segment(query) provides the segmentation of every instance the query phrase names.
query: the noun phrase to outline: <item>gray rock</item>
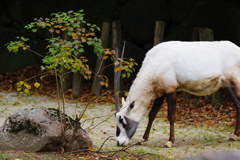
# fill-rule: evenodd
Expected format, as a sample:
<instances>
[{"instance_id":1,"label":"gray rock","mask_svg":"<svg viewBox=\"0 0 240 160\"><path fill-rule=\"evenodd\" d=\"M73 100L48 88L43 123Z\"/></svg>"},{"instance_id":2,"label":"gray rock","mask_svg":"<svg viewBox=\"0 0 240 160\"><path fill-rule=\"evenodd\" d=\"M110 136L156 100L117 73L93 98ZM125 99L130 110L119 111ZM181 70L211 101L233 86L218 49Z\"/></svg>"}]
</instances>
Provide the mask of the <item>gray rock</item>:
<instances>
[{"instance_id":1,"label":"gray rock","mask_svg":"<svg viewBox=\"0 0 240 160\"><path fill-rule=\"evenodd\" d=\"M65 151L72 151L87 148L88 146L92 147L93 144L90 137L88 135L81 127L77 130L77 134L73 136L74 128L76 123L70 116L65 116L67 128L65 132L65 136L62 136L62 129L59 116L60 114L63 115L62 113L55 109L36 108L38 109L30 109L20 110L15 113L7 118L4 123L0 128L0 150L10 150L45 151L57 151L62 149L63 147Z\"/></svg>"}]
</instances>

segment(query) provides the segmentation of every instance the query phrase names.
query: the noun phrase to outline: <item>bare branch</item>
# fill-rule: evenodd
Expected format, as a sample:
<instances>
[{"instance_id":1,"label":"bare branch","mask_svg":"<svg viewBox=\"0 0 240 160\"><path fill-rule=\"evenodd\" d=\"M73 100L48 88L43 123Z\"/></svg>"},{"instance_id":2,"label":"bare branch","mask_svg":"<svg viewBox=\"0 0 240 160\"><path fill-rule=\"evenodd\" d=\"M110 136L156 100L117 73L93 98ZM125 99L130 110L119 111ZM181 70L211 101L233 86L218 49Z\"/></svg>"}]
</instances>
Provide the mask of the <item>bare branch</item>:
<instances>
[{"instance_id":1,"label":"bare branch","mask_svg":"<svg viewBox=\"0 0 240 160\"><path fill-rule=\"evenodd\" d=\"M109 136L108 138L104 140L104 141L100 147L97 151L97 153L101 150L104 145L108 140L109 139L113 137L114 136Z\"/></svg>"},{"instance_id":2,"label":"bare branch","mask_svg":"<svg viewBox=\"0 0 240 160\"><path fill-rule=\"evenodd\" d=\"M86 106L82 112L79 117L80 117L79 121L80 121L87 108L89 105L89 104L93 103L102 97L110 91L106 91L106 92L102 94L102 95L98 97L94 100L92 102L88 102Z\"/></svg>"},{"instance_id":3,"label":"bare branch","mask_svg":"<svg viewBox=\"0 0 240 160\"><path fill-rule=\"evenodd\" d=\"M101 124L106 121L112 116L114 115L111 115L104 120L99 123L92 128L87 131L89 132ZM90 127L89 126L89 128L90 128Z\"/></svg>"}]
</instances>

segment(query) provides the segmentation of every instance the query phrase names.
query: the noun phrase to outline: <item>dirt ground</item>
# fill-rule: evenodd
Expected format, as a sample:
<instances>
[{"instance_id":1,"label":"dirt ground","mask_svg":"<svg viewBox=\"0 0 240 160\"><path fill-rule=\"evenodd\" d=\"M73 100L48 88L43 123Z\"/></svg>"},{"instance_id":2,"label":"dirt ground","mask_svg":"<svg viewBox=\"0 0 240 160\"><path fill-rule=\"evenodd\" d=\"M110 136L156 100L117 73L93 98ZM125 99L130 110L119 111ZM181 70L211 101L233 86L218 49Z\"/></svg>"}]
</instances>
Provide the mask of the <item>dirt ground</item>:
<instances>
[{"instance_id":1,"label":"dirt ground","mask_svg":"<svg viewBox=\"0 0 240 160\"><path fill-rule=\"evenodd\" d=\"M158 155L158 159L184 159L184 157L190 157L205 153L214 152L237 152L240 148L240 141L227 141L232 135L234 129L230 128L225 130L218 129L221 124L216 124L216 126L210 127L204 127L200 125L194 126L183 124L176 124L175 127L176 140L172 148L164 148L163 145L169 139L169 125L166 119L164 113L162 117L156 118L155 122L152 128L149 141L141 145L131 147L126 151L140 155L148 153L153 153ZM109 151L122 149L120 147L116 147L115 134L115 121L114 117L115 109L113 104L95 105L90 104L83 117L81 120L82 127L87 130L89 135L93 140L95 150L98 150L101 146L101 151ZM32 96L20 95L15 92L0 92L0 125L3 124L7 116L12 114L18 110L28 108L57 108L58 104L55 98L44 96ZM25 151L0 151L0 159L64 159L71 159L69 155L52 152L44 153L33 153ZM77 102L69 101L66 104L66 113L73 117L83 111L85 104ZM134 136L130 142L132 144L139 141L144 133L147 123L147 114L142 120L138 129ZM106 142L104 141L109 137L110 137ZM77 157L83 159L85 157Z\"/></svg>"}]
</instances>

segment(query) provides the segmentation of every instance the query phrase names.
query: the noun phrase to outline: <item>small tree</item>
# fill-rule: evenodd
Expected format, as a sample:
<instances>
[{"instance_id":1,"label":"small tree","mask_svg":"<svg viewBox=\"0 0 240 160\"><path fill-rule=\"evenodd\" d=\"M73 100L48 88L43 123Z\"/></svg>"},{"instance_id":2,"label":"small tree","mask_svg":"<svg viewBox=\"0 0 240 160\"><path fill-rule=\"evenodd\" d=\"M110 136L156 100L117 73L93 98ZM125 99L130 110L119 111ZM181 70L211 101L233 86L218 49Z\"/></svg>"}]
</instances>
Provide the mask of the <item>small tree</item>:
<instances>
[{"instance_id":1,"label":"small tree","mask_svg":"<svg viewBox=\"0 0 240 160\"><path fill-rule=\"evenodd\" d=\"M90 79L92 72L87 63L88 59L82 56L79 57L78 54L84 52L84 45L91 46L93 47L93 50L97 55L102 52L106 55L102 57L102 61L106 60L107 58L111 57L113 64L110 65L115 65L124 64L115 69L116 72L122 70L126 71L121 75L128 78L133 71L133 66L137 63L132 59L126 59L116 58L116 54L115 51L111 51L108 49L104 49L102 46L101 40L96 36L95 31L100 31L99 27L85 22L84 19L84 15L82 10L81 10L77 12L72 11L53 13L51 18L45 18L33 19L35 21L25 26L26 29L31 29L34 33L42 29L46 29L50 34L50 38L46 39L48 43L47 49L48 49L47 55L42 58L44 65L45 66L41 66L41 69L46 70L46 74L50 72L56 76L57 88L59 106L59 110L61 110L65 113L64 103L65 105L63 87L64 76L69 73L64 72L63 74L63 70L67 70L70 72L80 72L85 79ZM17 53L20 47L24 50L29 50L34 53L39 55L36 51L31 50L30 46L25 43L30 39L22 37L17 37L19 41L12 41L6 45L9 51ZM29 89L30 91L31 87L26 81L20 81L17 85L17 90L22 93L30 94ZM97 75L102 79L101 84L108 87L108 79L106 76L95 73ZM35 82L34 87L38 88L41 83ZM59 98L63 99L62 104L62 110L61 108Z\"/></svg>"}]
</instances>

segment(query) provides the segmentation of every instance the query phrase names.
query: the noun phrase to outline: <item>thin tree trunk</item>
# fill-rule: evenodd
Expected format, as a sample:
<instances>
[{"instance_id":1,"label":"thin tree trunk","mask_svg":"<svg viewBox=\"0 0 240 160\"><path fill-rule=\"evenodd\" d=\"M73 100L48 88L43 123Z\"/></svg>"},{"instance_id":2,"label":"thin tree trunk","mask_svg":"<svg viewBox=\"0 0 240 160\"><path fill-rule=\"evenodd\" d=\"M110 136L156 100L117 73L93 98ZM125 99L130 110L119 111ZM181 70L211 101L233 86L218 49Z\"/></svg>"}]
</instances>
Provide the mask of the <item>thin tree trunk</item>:
<instances>
[{"instance_id":1,"label":"thin tree trunk","mask_svg":"<svg viewBox=\"0 0 240 160\"><path fill-rule=\"evenodd\" d=\"M101 95L101 90L102 88L100 84L101 80L101 79L97 76L105 74L103 69L105 65L105 61L103 59L104 53L100 53L97 59L96 63L95 72L92 88L92 94L96 94L94 95L99 96ZM107 22L103 22L102 27L101 37L102 43L103 48L108 48L109 46L109 40L111 27L111 23Z\"/></svg>"},{"instance_id":2,"label":"thin tree trunk","mask_svg":"<svg viewBox=\"0 0 240 160\"><path fill-rule=\"evenodd\" d=\"M113 48L116 52L116 57L119 58L121 53L121 24L119 19L118 21L114 21L112 25L113 44ZM114 72L114 91L115 103L116 111L119 111L119 94L120 82L120 78L118 73L116 72ZM117 67L119 66L114 66Z\"/></svg>"}]
</instances>

